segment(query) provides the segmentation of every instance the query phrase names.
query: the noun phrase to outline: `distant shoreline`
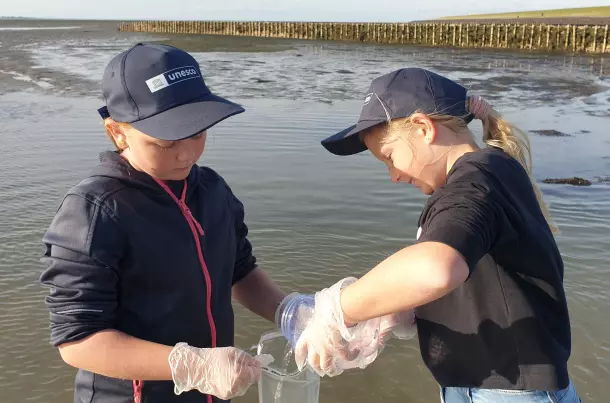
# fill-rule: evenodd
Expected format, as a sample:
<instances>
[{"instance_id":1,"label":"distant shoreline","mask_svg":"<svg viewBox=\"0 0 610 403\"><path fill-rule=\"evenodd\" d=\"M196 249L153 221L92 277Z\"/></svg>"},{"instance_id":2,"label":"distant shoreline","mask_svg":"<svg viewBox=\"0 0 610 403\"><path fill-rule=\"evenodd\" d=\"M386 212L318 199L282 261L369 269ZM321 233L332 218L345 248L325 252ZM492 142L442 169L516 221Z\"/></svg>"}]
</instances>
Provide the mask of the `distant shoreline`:
<instances>
[{"instance_id":1,"label":"distant shoreline","mask_svg":"<svg viewBox=\"0 0 610 403\"><path fill-rule=\"evenodd\" d=\"M123 32L137 32L175 34L211 35L316 40L365 42L373 43L456 47L467 48L507 49L529 51L582 53L610 53L610 24L598 25L564 23L560 24L534 24L521 21L514 23L505 20L500 24L469 21L463 24L450 21L399 23L361 23L287 22L253 21L249 22L233 21L150 21L130 21L119 24L119 30Z\"/></svg>"},{"instance_id":2,"label":"distant shoreline","mask_svg":"<svg viewBox=\"0 0 610 403\"><path fill-rule=\"evenodd\" d=\"M610 6L600 6L598 7L586 7L574 8L554 9L498 13L476 14L457 16L449 16L440 18L437 20L445 21L449 20L453 21L458 20L462 21L479 20L517 20L530 19L541 20L571 18L605 18L610 19Z\"/></svg>"},{"instance_id":3,"label":"distant shoreline","mask_svg":"<svg viewBox=\"0 0 610 403\"><path fill-rule=\"evenodd\" d=\"M484 18L480 17L474 18L469 18L465 17L445 18L433 20L428 20L414 21L414 23L465 24L538 24L561 25L597 25L601 26L610 24L610 16L591 17L577 16L568 16L564 17L543 17L503 18Z\"/></svg>"}]
</instances>

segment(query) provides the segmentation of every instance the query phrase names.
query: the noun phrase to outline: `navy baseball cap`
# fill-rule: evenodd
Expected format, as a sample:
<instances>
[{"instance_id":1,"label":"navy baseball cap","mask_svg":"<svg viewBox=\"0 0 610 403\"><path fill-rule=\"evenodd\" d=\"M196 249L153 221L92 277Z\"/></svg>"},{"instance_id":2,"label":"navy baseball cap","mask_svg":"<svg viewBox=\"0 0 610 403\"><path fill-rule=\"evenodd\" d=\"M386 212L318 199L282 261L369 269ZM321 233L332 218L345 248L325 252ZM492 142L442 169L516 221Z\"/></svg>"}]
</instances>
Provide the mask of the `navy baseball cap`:
<instances>
[{"instance_id":1,"label":"navy baseball cap","mask_svg":"<svg viewBox=\"0 0 610 403\"><path fill-rule=\"evenodd\" d=\"M102 92L107 105L97 110L102 118L110 117L116 121L129 123L137 129L155 138L166 140L178 140L190 137L233 115L245 112L241 106L211 93L205 83L199 66L195 59L185 51L168 45L139 43L112 59L105 70L102 82Z\"/></svg>"},{"instance_id":2,"label":"navy baseball cap","mask_svg":"<svg viewBox=\"0 0 610 403\"><path fill-rule=\"evenodd\" d=\"M418 111L425 113L437 113L461 117L468 123L474 118L467 110L466 102L467 98L467 89L452 80L427 70L419 68L404 68L376 78L372 81L366 95L357 124L323 140L322 145L333 154L342 155L349 155L361 152L367 149L366 145L361 141L359 134L365 130L377 125L394 119L407 117Z\"/></svg>"}]
</instances>

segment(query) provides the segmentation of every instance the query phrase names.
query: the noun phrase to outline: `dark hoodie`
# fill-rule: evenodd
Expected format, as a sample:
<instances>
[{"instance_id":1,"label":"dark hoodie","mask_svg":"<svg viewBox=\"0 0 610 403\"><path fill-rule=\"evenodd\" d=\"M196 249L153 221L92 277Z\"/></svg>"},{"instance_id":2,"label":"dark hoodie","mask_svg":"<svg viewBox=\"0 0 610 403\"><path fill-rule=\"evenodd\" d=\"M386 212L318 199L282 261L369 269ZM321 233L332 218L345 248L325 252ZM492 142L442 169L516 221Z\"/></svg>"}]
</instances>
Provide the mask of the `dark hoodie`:
<instances>
[{"instance_id":1,"label":"dark hoodie","mask_svg":"<svg viewBox=\"0 0 610 403\"><path fill-rule=\"evenodd\" d=\"M46 246L44 261L48 266L40 281L51 289L46 301L51 320L51 342L54 346L82 339L104 329L115 329L138 338L167 345L184 342L197 347L211 347L214 332L218 347L233 345L234 328L231 301L231 287L256 267L244 220L243 206L220 176L209 168L194 166L187 179L186 203L195 218L204 229L204 235L199 238L210 279L206 281L198 255L195 239L188 223L176 203L149 175L135 170L114 151L100 154L100 164L91 175L68 192L43 239ZM110 378L80 369L76 377L75 402L134 402L133 381ZM204 402L208 399L195 390L176 397L172 381L145 381L142 388L142 402ZM179 199L184 181L169 181L169 187ZM206 306L209 294L205 287L211 287L210 307Z\"/></svg>"}]
</instances>

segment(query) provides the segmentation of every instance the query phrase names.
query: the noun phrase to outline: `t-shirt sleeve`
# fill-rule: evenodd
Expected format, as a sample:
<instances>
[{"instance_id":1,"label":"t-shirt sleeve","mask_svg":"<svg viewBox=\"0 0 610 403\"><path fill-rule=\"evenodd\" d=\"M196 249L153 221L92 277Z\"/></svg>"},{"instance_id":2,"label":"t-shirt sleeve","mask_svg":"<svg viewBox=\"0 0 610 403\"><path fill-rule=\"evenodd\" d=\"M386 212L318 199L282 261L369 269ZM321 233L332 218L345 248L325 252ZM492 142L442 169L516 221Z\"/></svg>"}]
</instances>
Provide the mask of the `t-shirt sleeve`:
<instances>
[{"instance_id":1,"label":"t-shirt sleeve","mask_svg":"<svg viewBox=\"0 0 610 403\"><path fill-rule=\"evenodd\" d=\"M43 238L46 250L42 260L47 266L40 278L41 283L49 288L49 295L45 298L50 314L51 343L55 346L68 342L79 340L104 329L113 328L118 304L119 262L123 253L125 236L109 213L100 205L77 195L71 194L66 197Z\"/></svg>"},{"instance_id":2,"label":"t-shirt sleeve","mask_svg":"<svg viewBox=\"0 0 610 403\"><path fill-rule=\"evenodd\" d=\"M245 277L252 271L257 268L256 259L253 253L251 244L247 237L248 233L248 228L244 220L245 216L243 204L233 194L229 188L229 203L233 214L236 237L236 248L235 263L233 275L232 284L235 284Z\"/></svg>"},{"instance_id":3,"label":"t-shirt sleeve","mask_svg":"<svg viewBox=\"0 0 610 403\"><path fill-rule=\"evenodd\" d=\"M417 242L425 242L429 241L443 243L457 250L464 257L471 273L482 257L491 251L498 242L512 232L510 224L506 219L501 207L492 193L474 184L451 184L442 189L442 195L432 201L426 209L422 218L422 234Z\"/></svg>"}]
</instances>

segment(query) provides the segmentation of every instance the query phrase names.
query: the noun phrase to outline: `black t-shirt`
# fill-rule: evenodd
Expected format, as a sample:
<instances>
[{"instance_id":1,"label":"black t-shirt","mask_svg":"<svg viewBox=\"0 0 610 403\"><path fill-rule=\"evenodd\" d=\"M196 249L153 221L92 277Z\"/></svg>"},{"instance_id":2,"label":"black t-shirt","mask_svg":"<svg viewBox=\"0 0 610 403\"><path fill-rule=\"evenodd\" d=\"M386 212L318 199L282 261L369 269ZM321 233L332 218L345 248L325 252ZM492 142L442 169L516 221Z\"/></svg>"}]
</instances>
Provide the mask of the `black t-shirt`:
<instances>
[{"instance_id":1,"label":"black t-shirt","mask_svg":"<svg viewBox=\"0 0 610 403\"><path fill-rule=\"evenodd\" d=\"M570 328L565 294L563 288L563 263L553 236L540 209L528 175L518 162L496 147L465 154L458 159L449 173L446 184L434 192L427 202L420 218L419 242L432 241L445 243L460 252L469 266L470 274L465 283L444 297L416 309L421 355L440 385L484 388L558 390L568 386L567 360L570 354Z\"/></svg>"}]
</instances>

